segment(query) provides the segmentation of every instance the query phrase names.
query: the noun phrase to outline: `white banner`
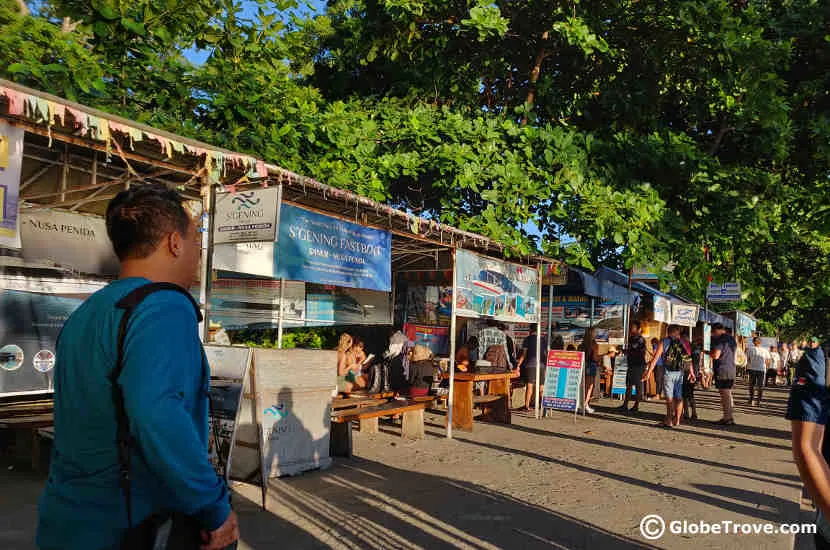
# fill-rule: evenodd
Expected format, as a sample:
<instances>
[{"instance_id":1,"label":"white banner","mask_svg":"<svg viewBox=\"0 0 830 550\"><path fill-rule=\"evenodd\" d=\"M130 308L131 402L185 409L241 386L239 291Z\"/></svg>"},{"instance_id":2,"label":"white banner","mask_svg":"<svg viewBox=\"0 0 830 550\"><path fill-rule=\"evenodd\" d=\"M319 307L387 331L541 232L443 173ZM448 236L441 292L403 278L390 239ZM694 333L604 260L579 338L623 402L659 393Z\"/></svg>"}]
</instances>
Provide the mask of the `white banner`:
<instances>
[{"instance_id":1,"label":"white banner","mask_svg":"<svg viewBox=\"0 0 830 550\"><path fill-rule=\"evenodd\" d=\"M672 305L669 299L659 296L653 296L653 305L654 315L653 320L667 324L671 322L671 307Z\"/></svg>"},{"instance_id":2,"label":"white banner","mask_svg":"<svg viewBox=\"0 0 830 550\"><path fill-rule=\"evenodd\" d=\"M51 210L23 210L20 215L20 230L23 258L28 261L49 261L59 266L78 272L102 276L117 276L119 272L119 263L106 232L106 225L103 218L81 214Z\"/></svg>"},{"instance_id":3,"label":"white banner","mask_svg":"<svg viewBox=\"0 0 830 550\"><path fill-rule=\"evenodd\" d=\"M690 327L696 327L698 315L698 305L680 304L672 304L672 317L671 322L676 325Z\"/></svg>"},{"instance_id":4,"label":"white banner","mask_svg":"<svg viewBox=\"0 0 830 550\"><path fill-rule=\"evenodd\" d=\"M18 208L20 183L24 143L24 129L16 128L0 122L0 246L8 248L21 248L19 229Z\"/></svg>"},{"instance_id":5,"label":"white banner","mask_svg":"<svg viewBox=\"0 0 830 550\"><path fill-rule=\"evenodd\" d=\"M276 239L276 231L278 224L280 187L263 188L233 193L225 193L217 195L214 222L214 244L249 242L269 242L273 243Z\"/></svg>"},{"instance_id":6,"label":"white banner","mask_svg":"<svg viewBox=\"0 0 830 550\"><path fill-rule=\"evenodd\" d=\"M214 247L213 269L218 270L256 275L267 277L274 277L274 262L276 243L263 243L253 243L221 244Z\"/></svg>"},{"instance_id":7,"label":"white banner","mask_svg":"<svg viewBox=\"0 0 830 550\"><path fill-rule=\"evenodd\" d=\"M254 358L256 385L256 422L260 428L261 454L261 469L266 486L269 479L285 475L295 475L308 470L327 467L332 463L329 454L329 435L332 393L336 385L336 373L337 353L332 350L316 350L294 349L278 350L254 349Z\"/></svg>"}]
</instances>

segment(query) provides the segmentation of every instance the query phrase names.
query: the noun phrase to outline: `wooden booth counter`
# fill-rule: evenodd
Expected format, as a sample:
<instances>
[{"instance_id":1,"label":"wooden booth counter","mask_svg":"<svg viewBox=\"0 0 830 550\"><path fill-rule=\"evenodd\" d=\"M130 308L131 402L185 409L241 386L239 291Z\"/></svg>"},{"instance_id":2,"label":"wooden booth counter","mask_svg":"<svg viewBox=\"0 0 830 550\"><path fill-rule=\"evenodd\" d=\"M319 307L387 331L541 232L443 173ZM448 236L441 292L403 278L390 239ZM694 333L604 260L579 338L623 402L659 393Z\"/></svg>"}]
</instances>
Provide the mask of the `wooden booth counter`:
<instances>
[{"instance_id":1,"label":"wooden booth counter","mask_svg":"<svg viewBox=\"0 0 830 550\"><path fill-rule=\"evenodd\" d=\"M472 431L473 427L473 407L479 407L483 410L482 420L507 424L511 423L510 403L511 379L517 377L518 373L507 371L503 373L476 373L456 372L454 376L453 392L452 421L453 429ZM474 395L475 382L488 382L487 394L479 396ZM445 379L449 379L449 374L444 374Z\"/></svg>"}]
</instances>

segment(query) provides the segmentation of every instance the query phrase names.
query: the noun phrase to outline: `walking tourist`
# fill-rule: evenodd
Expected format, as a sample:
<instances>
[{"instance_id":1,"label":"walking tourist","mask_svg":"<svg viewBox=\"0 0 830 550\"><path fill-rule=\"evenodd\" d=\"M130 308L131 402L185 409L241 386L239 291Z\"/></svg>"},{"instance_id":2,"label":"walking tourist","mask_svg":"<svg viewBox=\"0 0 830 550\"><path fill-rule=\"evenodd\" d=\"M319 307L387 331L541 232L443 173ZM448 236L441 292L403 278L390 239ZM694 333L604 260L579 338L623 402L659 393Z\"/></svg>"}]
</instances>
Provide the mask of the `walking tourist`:
<instances>
[{"instance_id":1,"label":"walking tourist","mask_svg":"<svg viewBox=\"0 0 830 550\"><path fill-rule=\"evenodd\" d=\"M769 347L770 362L767 369L766 376L766 386L775 386L777 377L781 367L781 358L774 346Z\"/></svg>"},{"instance_id":2,"label":"walking tourist","mask_svg":"<svg viewBox=\"0 0 830 550\"><path fill-rule=\"evenodd\" d=\"M106 229L121 264L121 278L94 294L66 321L58 344L54 400L55 439L49 476L39 504L37 543L40 550L124 548L121 542L151 541L171 526L170 536L190 540L189 548L222 549L238 539L237 516L230 510L228 489L208 459L208 396L209 372L198 335L199 310L187 291L194 281L200 258L201 233L188 213L179 194L160 185L140 185L119 193L107 208Z\"/></svg>"},{"instance_id":3,"label":"walking tourist","mask_svg":"<svg viewBox=\"0 0 830 550\"><path fill-rule=\"evenodd\" d=\"M760 338L756 336L747 351L749 374L749 405L760 405L763 393L766 372L772 362L769 353L763 346ZM754 399L757 391L757 400Z\"/></svg>"},{"instance_id":4,"label":"walking tourist","mask_svg":"<svg viewBox=\"0 0 830 550\"><path fill-rule=\"evenodd\" d=\"M663 390L667 403L667 411L662 425L667 428L671 428L680 424L683 406L683 396L682 392L684 378L688 377L690 381L694 381L694 371L689 369L691 362L691 351L687 343L682 340L679 326L671 325L668 330L668 337L659 342L656 354L643 377L644 382L656 365L658 356L662 357L664 371L663 382Z\"/></svg>"},{"instance_id":5,"label":"walking tourist","mask_svg":"<svg viewBox=\"0 0 830 550\"><path fill-rule=\"evenodd\" d=\"M826 383L826 370L825 355L820 347L818 338L811 338L807 347L798 362L788 403L786 416L792 423L792 445L794 458L805 486L818 510L815 522L818 531L814 538L816 550L830 550L830 483L828 483L828 471L830 467L830 445L826 445L825 428L830 416L830 392Z\"/></svg>"},{"instance_id":6,"label":"walking tourist","mask_svg":"<svg viewBox=\"0 0 830 550\"><path fill-rule=\"evenodd\" d=\"M745 342L738 343L736 340L737 345L735 353L736 378L746 378L748 373L747 366L748 362L745 349ZM728 335L732 336L732 332L727 332Z\"/></svg>"},{"instance_id":7,"label":"walking tourist","mask_svg":"<svg viewBox=\"0 0 830 550\"><path fill-rule=\"evenodd\" d=\"M660 339L656 338L651 338L652 354L652 359L656 357L656 362L653 370L655 385L655 394L659 400L663 400L663 383L664 373L662 353L660 351Z\"/></svg>"},{"instance_id":8,"label":"walking tourist","mask_svg":"<svg viewBox=\"0 0 830 550\"><path fill-rule=\"evenodd\" d=\"M545 378L545 362L547 355L547 347L546 336L542 336L540 348L541 358L537 357L537 326L531 323L530 333L524 340L518 361L518 368L524 367L524 375L526 383L525 404L522 410L526 411L530 410L531 398L540 399L541 393ZM537 371L540 380L539 387L536 387Z\"/></svg>"},{"instance_id":9,"label":"walking tourist","mask_svg":"<svg viewBox=\"0 0 830 550\"><path fill-rule=\"evenodd\" d=\"M641 333L642 328L640 321L632 321L631 324L628 346L625 352L627 359L626 390L624 401L622 405L622 410L628 410L628 405L633 393L634 399L634 405L630 410L633 412L638 412L640 401L644 393L644 386L643 381L646 363L646 342Z\"/></svg>"},{"instance_id":10,"label":"walking tourist","mask_svg":"<svg viewBox=\"0 0 830 550\"><path fill-rule=\"evenodd\" d=\"M717 423L723 425L735 425L733 410L734 406L732 392L736 375L735 357L738 346L734 338L729 334L721 323L715 323L712 328L712 334L713 340L712 349L709 353L714 363L715 387L719 390L723 412L723 416Z\"/></svg>"},{"instance_id":11,"label":"walking tourist","mask_svg":"<svg viewBox=\"0 0 830 550\"><path fill-rule=\"evenodd\" d=\"M703 350L702 340L695 340L692 348L691 363L690 368L694 376L685 376L683 383L683 411L684 417L688 420L698 420L695 397L695 388L697 381L701 379L702 373L702 348Z\"/></svg>"},{"instance_id":12,"label":"walking tourist","mask_svg":"<svg viewBox=\"0 0 830 550\"><path fill-rule=\"evenodd\" d=\"M789 376L790 376L790 385L794 384L796 377L796 367L802 356L802 353L798 345L794 342L789 343L789 352L787 364Z\"/></svg>"},{"instance_id":13,"label":"walking tourist","mask_svg":"<svg viewBox=\"0 0 830 550\"><path fill-rule=\"evenodd\" d=\"M784 370L784 374L786 378L786 383L788 386L791 385L792 379L789 368L789 345L785 342L781 344L779 354L780 352L782 368Z\"/></svg>"},{"instance_id":14,"label":"walking tourist","mask_svg":"<svg viewBox=\"0 0 830 550\"><path fill-rule=\"evenodd\" d=\"M599 348L594 336L594 331L591 329L587 329L583 339L582 348L585 353L585 398L584 411L591 414L596 411L589 405L593 396L599 364Z\"/></svg>"}]
</instances>

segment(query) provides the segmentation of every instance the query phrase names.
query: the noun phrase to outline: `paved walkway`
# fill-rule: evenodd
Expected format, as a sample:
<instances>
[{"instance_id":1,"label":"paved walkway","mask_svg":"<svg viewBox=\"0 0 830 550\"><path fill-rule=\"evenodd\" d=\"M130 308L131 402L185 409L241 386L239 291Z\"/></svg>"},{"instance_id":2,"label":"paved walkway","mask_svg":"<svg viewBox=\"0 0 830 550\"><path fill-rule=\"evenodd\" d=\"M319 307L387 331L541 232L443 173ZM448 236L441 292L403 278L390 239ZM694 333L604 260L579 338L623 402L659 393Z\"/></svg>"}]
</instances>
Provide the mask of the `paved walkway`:
<instances>
[{"instance_id":1,"label":"paved walkway","mask_svg":"<svg viewBox=\"0 0 830 550\"><path fill-rule=\"evenodd\" d=\"M667 520L791 523L810 517L800 509L801 485L791 458L788 423L783 419L786 389L771 389L760 410L742 405L747 393L738 388L738 426L723 428L712 423L720 417L716 391L698 391L701 421L671 431L657 427L664 405L646 402L637 415L618 412L618 401L600 400L595 415L585 418L559 413L541 420L515 415L511 427L477 423L472 434L457 433L454 441L443 438L443 416L428 414L427 440L413 442L400 439L398 426L382 425L379 435L355 434L355 459L336 460L333 468L271 483L267 514L258 508L259 488L238 485L235 505L242 521L242 549L330 548L369 549L459 548L480 550L501 548L590 549L702 548L793 549L792 535L745 535L701 536L668 534L651 542L640 536L639 523L646 514L660 514ZM0 491L0 547L29 549L40 478L4 470L0 475L0 486L13 489ZM799 550L810 550L809 537L799 540Z\"/></svg>"}]
</instances>

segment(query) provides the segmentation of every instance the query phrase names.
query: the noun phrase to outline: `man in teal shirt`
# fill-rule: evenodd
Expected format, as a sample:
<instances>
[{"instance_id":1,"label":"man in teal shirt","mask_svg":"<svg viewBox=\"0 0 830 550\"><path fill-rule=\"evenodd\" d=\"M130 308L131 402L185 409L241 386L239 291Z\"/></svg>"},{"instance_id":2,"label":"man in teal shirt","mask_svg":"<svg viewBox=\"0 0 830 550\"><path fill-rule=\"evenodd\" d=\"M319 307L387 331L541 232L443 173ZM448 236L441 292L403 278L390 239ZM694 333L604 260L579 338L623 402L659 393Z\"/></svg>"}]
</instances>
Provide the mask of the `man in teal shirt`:
<instances>
[{"instance_id":1,"label":"man in teal shirt","mask_svg":"<svg viewBox=\"0 0 830 550\"><path fill-rule=\"evenodd\" d=\"M120 486L115 404L109 375L115 366L119 325L124 311L115 307L118 301L135 289L151 282L167 282L189 289L198 268L202 236L177 193L158 185L143 185L118 194L107 210L107 232L121 263L121 278L92 296L67 320L59 340L55 373L55 439L49 478L40 501L37 543L42 550L63 549L101 550L118 548L128 525L125 495ZM239 537L236 516L230 509L227 485L216 475L207 455L209 375L198 335L197 313L188 297L171 289L149 295L130 315L124 342L123 369L118 381L122 391L131 434L135 441L129 463L132 521L135 526L151 515L180 512L197 519L202 529L203 549L223 549Z\"/></svg>"}]
</instances>

